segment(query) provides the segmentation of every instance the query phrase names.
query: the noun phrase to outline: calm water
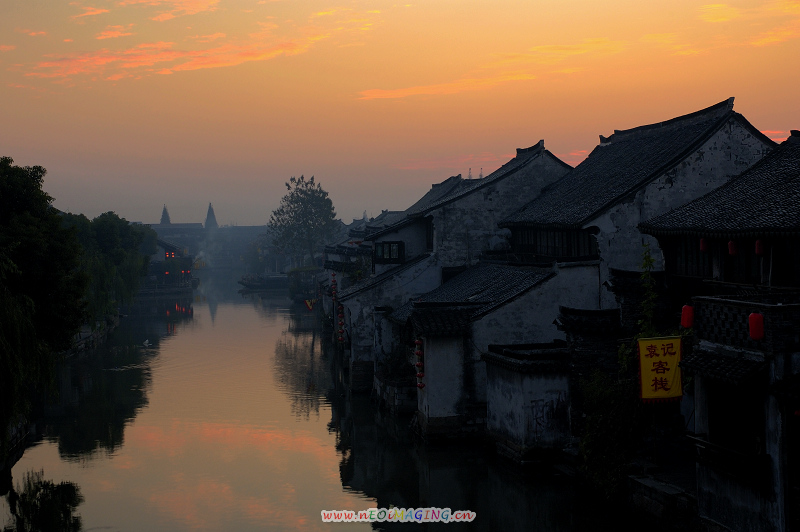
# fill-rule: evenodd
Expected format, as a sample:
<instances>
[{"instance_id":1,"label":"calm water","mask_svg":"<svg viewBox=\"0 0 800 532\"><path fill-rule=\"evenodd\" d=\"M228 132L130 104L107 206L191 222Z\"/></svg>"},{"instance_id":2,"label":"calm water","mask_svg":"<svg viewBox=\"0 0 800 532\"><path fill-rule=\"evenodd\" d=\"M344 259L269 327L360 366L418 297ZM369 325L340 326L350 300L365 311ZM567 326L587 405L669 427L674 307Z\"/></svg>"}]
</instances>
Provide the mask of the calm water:
<instances>
[{"instance_id":1,"label":"calm water","mask_svg":"<svg viewBox=\"0 0 800 532\"><path fill-rule=\"evenodd\" d=\"M50 406L38 426L39 438L11 471L18 492L27 473L42 471L42 480L74 483L83 499L72 514L80 516L84 530L395 530L577 530L592 522L566 482L522 469L479 449L422 447L409 440L406 422L380 416L366 397L349 397L340 383L341 370L333 353L324 345L311 313L280 296L240 296L234 283L208 280L190 297L139 300L101 351L72 360L61 372L59 402ZM361 510L392 505L396 507L445 507L478 512L476 522L465 525L323 524L319 513L323 509ZM0 522L11 525L5 497L0 500Z\"/></svg>"}]
</instances>

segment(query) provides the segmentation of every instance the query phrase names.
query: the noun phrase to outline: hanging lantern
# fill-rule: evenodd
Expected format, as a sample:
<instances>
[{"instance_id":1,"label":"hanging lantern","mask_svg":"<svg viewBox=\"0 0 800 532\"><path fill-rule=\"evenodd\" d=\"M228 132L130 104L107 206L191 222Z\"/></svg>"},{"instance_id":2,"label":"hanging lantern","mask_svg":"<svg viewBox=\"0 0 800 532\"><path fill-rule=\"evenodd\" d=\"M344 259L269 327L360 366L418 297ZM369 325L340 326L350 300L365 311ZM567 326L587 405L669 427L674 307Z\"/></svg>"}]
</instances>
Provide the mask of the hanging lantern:
<instances>
[{"instance_id":1,"label":"hanging lantern","mask_svg":"<svg viewBox=\"0 0 800 532\"><path fill-rule=\"evenodd\" d=\"M336 273L334 271L333 273L332 271L331 275L334 279L336 277Z\"/></svg>"},{"instance_id":2,"label":"hanging lantern","mask_svg":"<svg viewBox=\"0 0 800 532\"><path fill-rule=\"evenodd\" d=\"M416 341L415 339L415 345L419 346L423 345L423 341L421 339L417 339Z\"/></svg>"},{"instance_id":3,"label":"hanging lantern","mask_svg":"<svg viewBox=\"0 0 800 532\"><path fill-rule=\"evenodd\" d=\"M341 328L344 324L344 322L343 321L339 321L338 324Z\"/></svg>"},{"instance_id":4,"label":"hanging lantern","mask_svg":"<svg viewBox=\"0 0 800 532\"><path fill-rule=\"evenodd\" d=\"M764 249L763 242L760 240L756 240L755 245L755 251L756 255L760 256L764 254Z\"/></svg>"},{"instance_id":5,"label":"hanging lantern","mask_svg":"<svg viewBox=\"0 0 800 532\"><path fill-rule=\"evenodd\" d=\"M764 337L764 318L762 314L758 313L751 313L749 316L749 333L750 337L754 340L762 340Z\"/></svg>"},{"instance_id":6,"label":"hanging lantern","mask_svg":"<svg viewBox=\"0 0 800 532\"><path fill-rule=\"evenodd\" d=\"M736 243L732 240L731 239L728 243L728 249L729 255L733 256L737 255L737 250Z\"/></svg>"},{"instance_id":7,"label":"hanging lantern","mask_svg":"<svg viewBox=\"0 0 800 532\"><path fill-rule=\"evenodd\" d=\"M700 238L700 251L702 252L706 252L707 250L707 242L705 238Z\"/></svg>"},{"instance_id":8,"label":"hanging lantern","mask_svg":"<svg viewBox=\"0 0 800 532\"><path fill-rule=\"evenodd\" d=\"M338 318L342 319L345 316L341 313L339 313L338 316Z\"/></svg>"},{"instance_id":9,"label":"hanging lantern","mask_svg":"<svg viewBox=\"0 0 800 532\"><path fill-rule=\"evenodd\" d=\"M340 312L343 311L343 305L340 304L338 307L338 309Z\"/></svg>"},{"instance_id":10,"label":"hanging lantern","mask_svg":"<svg viewBox=\"0 0 800 532\"><path fill-rule=\"evenodd\" d=\"M422 379L423 377L424 379L424 373L421 372L416 374L416 378Z\"/></svg>"},{"instance_id":11,"label":"hanging lantern","mask_svg":"<svg viewBox=\"0 0 800 532\"><path fill-rule=\"evenodd\" d=\"M416 350L415 353L416 356L418 357L422 357L424 353L420 350Z\"/></svg>"},{"instance_id":12,"label":"hanging lantern","mask_svg":"<svg viewBox=\"0 0 800 532\"><path fill-rule=\"evenodd\" d=\"M423 368L424 367L424 363L422 362L419 362L415 363L415 366L419 368Z\"/></svg>"},{"instance_id":13,"label":"hanging lantern","mask_svg":"<svg viewBox=\"0 0 800 532\"><path fill-rule=\"evenodd\" d=\"M341 336L339 336L338 339L339 342L342 343L344 342L344 338Z\"/></svg>"},{"instance_id":14,"label":"hanging lantern","mask_svg":"<svg viewBox=\"0 0 800 532\"><path fill-rule=\"evenodd\" d=\"M694 315L694 311L693 306L687 305L683 305L681 313L681 327L688 329L693 326Z\"/></svg>"},{"instance_id":15,"label":"hanging lantern","mask_svg":"<svg viewBox=\"0 0 800 532\"><path fill-rule=\"evenodd\" d=\"M418 382L417 386L420 390L421 389L425 387L425 384L423 383L419 383Z\"/></svg>"}]
</instances>

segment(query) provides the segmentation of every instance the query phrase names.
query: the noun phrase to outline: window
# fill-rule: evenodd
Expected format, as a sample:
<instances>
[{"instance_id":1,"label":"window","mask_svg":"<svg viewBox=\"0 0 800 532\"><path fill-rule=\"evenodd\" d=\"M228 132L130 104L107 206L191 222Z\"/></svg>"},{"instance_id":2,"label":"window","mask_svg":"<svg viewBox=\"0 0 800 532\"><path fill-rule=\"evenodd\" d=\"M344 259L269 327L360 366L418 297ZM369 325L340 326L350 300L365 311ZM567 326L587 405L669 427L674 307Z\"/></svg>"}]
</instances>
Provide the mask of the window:
<instances>
[{"instance_id":1,"label":"window","mask_svg":"<svg viewBox=\"0 0 800 532\"><path fill-rule=\"evenodd\" d=\"M374 254L374 263L391 264L398 264L404 262L404 242L379 242L375 243Z\"/></svg>"}]
</instances>

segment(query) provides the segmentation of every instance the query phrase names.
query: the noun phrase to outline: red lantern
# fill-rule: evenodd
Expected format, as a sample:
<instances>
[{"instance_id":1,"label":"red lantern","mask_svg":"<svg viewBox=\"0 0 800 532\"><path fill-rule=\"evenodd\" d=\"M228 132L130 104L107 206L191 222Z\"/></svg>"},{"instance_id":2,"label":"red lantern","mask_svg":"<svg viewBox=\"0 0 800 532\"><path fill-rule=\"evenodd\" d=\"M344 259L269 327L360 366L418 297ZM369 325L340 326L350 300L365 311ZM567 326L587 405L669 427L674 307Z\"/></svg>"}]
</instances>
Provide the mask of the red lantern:
<instances>
[{"instance_id":1,"label":"red lantern","mask_svg":"<svg viewBox=\"0 0 800 532\"><path fill-rule=\"evenodd\" d=\"M416 374L416 377L420 379L423 378L424 378L424 373L420 373L422 372Z\"/></svg>"},{"instance_id":2,"label":"red lantern","mask_svg":"<svg viewBox=\"0 0 800 532\"><path fill-rule=\"evenodd\" d=\"M425 367L423 366L425 365L421 362L417 362L416 364L415 362L415 366L419 368Z\"/></svg>"},{"instance_id":3,"label":"red lantern","mask_svg":"<svg viewBox=\"0 0 800 532\"><path fill-rule=\"evenodd\" d=\"M735 242L731 239L728 243L728 249L729 255L733 256L737 255L737 248Z\"/></svg>"},{"instance_id":4,"label":"red lantern","mask_svg":"<svg viewBox=\"0 0 800 532\"><path fill-rule=\"evenodd\" d=\"M694 310L692 306L688 305L684 305L682 308L681 317L681 326L684 328L690 328L693 326L694 314Z\"/></svg>"},{"instance_id":5,"label":"red lantern","mask_svg":"<svg viewBox=\"0 0 800 532\"><path fill-rule=\"evenodd\" d=\"M761 240L756 240L755 245L755 253L760 256L764 254L763 243Z\"/></svg>"},{"instance_id":6,"label":"red lantern","mask_svg":"<svg viewBox=\"0 0 800 532\"><path fill-rule=\"evenodd\" d=\"M331 275L334 279L336 277L336 273L334 271L333 273L332 271Z\"/></svg>"},{"instance_id":7,"label":"red lantern","mask_svg":"<svg viewBox=\"0 0 800 532\"><path fill-rule=\"evenodd\" d=\"M425 384L423 383L419 383L418 382L417 386L420 390L421 389L425 387Z\"/></svg>"},{"instance_id":8,"label":"red lantern","mask_svg":"<svg viewBox=\"0 0 800 532\"><path fill-rule=\"evenodd\" d=\"M341 318L339 319L343 318L343 314L341 313L339 313L338 316L338 318Z\"/></svg>"},{"instance_id":9,"label":"red lantern","mask_svg":"<svg viewBox=\"0 0 800 532\"><path fill-rule=\"evenodd\" d=\"M339 305L338 308L338 309L340 312L343 311L343 305Z\"/></svg>"},{"instance_id":10,"label":"red lantern","mask_svg":"<svg viewBox=\"0 0 800 532\"><path fill-rule=\"evenodd\" d=\"M339 321L338 324L341 328L342 327L344 323L343 321Z\"/></svg>"},{"instance_id":11,"label":"red lantern","mask_svg":"<svg viewBox=\"0 0 800 532\"><path fill-rule=\"evenodd\" d=\"M751 313L749 316L749 333L750 337L754 340L761 340L765 337L764 330L764 318L762 314L758 313Z\"/></svg>"},{"instance_id":12,"label":"red lantern","mask_svg":"<svg viewBox=\"0 0 800 532\"><path fill-rule=\"evenodd\" d=\"M706 252L707 250L707 242L705 238L700 238L700 251L702 252Z\"/></svg>"},{"instance_id":13,"label":"red lantern","mask_svg":"<svg viewBox=\"0 0 800 532\"><path fill-rule=\"evenodd\" d=\"M416 350L418 351L415 351L415 355L418 357L422 357L424 353L420 350Z\"/></svg>"},{"instance_id":14,"label":"red lantern","mask_svg":"<svg viewBox=\"0 0 800 532\"><path fill-rule=\"evenodd\" d=\"M343 335L343 331L344 333L343 329L339 329L338 332L339 335Z\"/></svg>"},{"instance_id":15,"label":"red lantern","mask_svg":"<svg viewBox=\"0 0 800 532\"><path fill-rule=\"evenodd\" d=\"M339 342L344 342L344 338L341 336L339 336L338 339Z\"/></svg>"},{"instance_id":16,"label":"red lantern","mask_svg":"<svg viewBox=\"0 0 800 532\"><path fill-rule=\"evenodd\" d=\"M415 345L419 346L423 345L423 341L419 339L418 339L415 341Z\"/></svg>"}]
</instances>

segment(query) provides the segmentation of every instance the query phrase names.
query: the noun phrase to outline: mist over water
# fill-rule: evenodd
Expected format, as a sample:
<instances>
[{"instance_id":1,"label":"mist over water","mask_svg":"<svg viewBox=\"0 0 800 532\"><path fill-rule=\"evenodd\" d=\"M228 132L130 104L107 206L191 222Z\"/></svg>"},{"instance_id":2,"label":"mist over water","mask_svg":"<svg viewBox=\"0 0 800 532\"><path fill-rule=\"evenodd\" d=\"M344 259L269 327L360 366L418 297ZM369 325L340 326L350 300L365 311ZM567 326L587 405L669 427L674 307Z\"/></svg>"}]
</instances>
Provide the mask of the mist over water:
<instances>
[{"instance_id":1,"label":"mist over water","mask_svg":"<svg viewBox=\"0 0 800 532\"><path fill-rule=\"evenodd\" d=\"M37 426L38 439L12 470L12 482L18 486L30 472L41 472L44 480L75 486L82 500L73 510L85 530L330 530L398 529L420 524L321 523L321 510L344 509L440 507L478 512L472 524L426 524L423 529L461 530L524 529L535 523L536 530L575 530L583 520L579 503L568 481L522 470L478 446L422 446L411 440L407 419L381 415L367 396L351 397L341 383L342 368L324 340L314 314L279 293L241 296L234 277L206 277L192 296L139 298L102 349L72 359L59 371L59 399L48 406ZM0 514L6 526L12 524L6 497L0 501Z\"/></svg>"}]
</instances>

